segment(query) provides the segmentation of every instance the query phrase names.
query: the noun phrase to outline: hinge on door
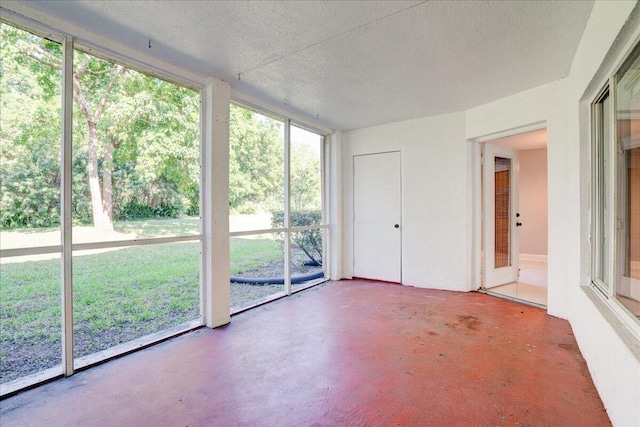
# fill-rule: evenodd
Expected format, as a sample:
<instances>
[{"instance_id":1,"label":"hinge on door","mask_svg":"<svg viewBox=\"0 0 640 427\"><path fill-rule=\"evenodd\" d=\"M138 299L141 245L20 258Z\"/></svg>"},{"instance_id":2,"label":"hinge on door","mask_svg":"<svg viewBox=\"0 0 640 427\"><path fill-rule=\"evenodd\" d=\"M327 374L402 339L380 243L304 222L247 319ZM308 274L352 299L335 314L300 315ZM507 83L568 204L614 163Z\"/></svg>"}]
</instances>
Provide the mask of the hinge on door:
<instances>
[{"instance_id":1,"label":"hinge on door","mask_svg":"<svg viewBox=\"0 0 640 427\"><path fill-rule=\"evenodd\" d=\"M617 153L619 154L623 154L624 152L622 145L619 141L616 145Z\"/></svg>"},{"instance_id":2,"label":"hinge on door","mask_svg":"<svg viewBox=\"0 0 640 427\"><path fill-rule=\"evenodd\" d=\"M621 230L623 227L623 219L619 218L616 218L616 224L615 222L616 230Z\"/></svg>"}]
</instances>

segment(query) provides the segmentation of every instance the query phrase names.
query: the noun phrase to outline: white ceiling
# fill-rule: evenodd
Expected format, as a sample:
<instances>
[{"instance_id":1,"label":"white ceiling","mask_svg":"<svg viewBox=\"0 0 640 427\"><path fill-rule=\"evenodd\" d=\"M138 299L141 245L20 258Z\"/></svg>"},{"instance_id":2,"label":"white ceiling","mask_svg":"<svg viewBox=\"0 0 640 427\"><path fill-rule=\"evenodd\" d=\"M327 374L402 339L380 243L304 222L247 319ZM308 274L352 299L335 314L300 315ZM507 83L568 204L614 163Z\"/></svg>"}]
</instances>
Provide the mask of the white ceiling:
<instances>
[{"instance_id":1,"label":"white ceiling","mask_svg":"<svg viewBox=\"0 0 640 427\"><path fill-rule=\"evenodd\" d=\"M541 129L492 140L487 142L489 143L519 150L527 150L538 149L547 147L547 129Z\"/></svg>"},{"instance_id":2,"label":"white ceiling","mask_svg":"<svg viewBox=\"0 0 640 427\"><path fill-rule=\"evenodd\" d=\"M275 1L45 1L27 1L29 6L203 77L215 76L230 83L235 92L314 120L321 126L332 129L346 130L413 118L463 110L567 76L576 49L593 5L590 1ZM6 0L2 6L12 8Z\"/></svg>"}]
</instances>

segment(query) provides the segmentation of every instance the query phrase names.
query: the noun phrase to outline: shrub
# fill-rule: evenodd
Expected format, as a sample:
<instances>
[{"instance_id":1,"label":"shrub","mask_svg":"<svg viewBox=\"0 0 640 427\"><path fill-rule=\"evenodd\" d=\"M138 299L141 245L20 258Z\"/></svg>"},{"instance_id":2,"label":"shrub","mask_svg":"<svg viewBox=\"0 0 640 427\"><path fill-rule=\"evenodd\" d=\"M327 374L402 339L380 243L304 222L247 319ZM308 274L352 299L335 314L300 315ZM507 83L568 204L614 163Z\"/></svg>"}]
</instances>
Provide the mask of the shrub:
<instances>
[{"instance_id":1,"label":"shrub","mask_svg":"<svg viewBox=\"0 0 640 427\"><path fill-rule=\"evenodd\" d=\"M306 230L296 231L291 233L291 239L292 247L299 249L309 258L309 265L322 265L322 229ZM320 225L322 222L322 214L321 210L306 210L302 211L292 211L290 214L291 225L300 227L305 226ZM284 228L284 213L282 210L272 211L272 226L275 228ZM277 237L283 242L283 235Z\"/></svg>"}]
</instances>

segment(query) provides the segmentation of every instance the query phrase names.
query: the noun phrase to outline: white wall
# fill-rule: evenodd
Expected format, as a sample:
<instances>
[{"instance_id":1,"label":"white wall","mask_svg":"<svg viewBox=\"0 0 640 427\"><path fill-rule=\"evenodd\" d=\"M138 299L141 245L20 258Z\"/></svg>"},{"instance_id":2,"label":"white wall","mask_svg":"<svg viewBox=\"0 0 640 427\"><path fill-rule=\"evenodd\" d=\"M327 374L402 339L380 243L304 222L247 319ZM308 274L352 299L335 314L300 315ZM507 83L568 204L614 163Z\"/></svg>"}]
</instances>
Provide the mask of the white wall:
<instances>
[{"instance_id":1,"label":"white wall","mask_svg":"<svg viewBox=\"0 0 640 427\"><path fill-rule=\"evenodd\" d=\"M519 231L519 244L520 254L547 255L547 230L548 226L547 211L547 148L536 149L519 151L519 212L521 216L522 226Z\"/></svg>"},{"instance_id":2,"label":"white wall","mask_svg":"<svg viewBox=\"0 0 640 427\"><path fill-rule=\"evenodd\" d=\"M590 372L613 424L619 426L640 426L640 343L606 307L589 293L589 251L590 198L588 104L590 93L605 81L593 83L613 70L607 64L613 64L633 38L640 34L638 12L632 12L636 2L622 1L596 2L567 78L523 92L459 113L379 126L345 133L343 150L344 204L344 276L350 276L352 261L352 155L401 149L403 164L403 283L412 285L444 289L467 290L472 262L467 249L473 240L472 215L473 199L467 190L474 185L470 159L473 155L472 144L463 141L501 135L534 125L547 128L548 232L549 281L548 286L548 313L569 320ZM613 43L630 16L630 28L617 43Z\"/></svg>"},{"instance_id":3,"label":"white wall","mask_svg":"<svg viewBox=\"0 0 640 427\"><path fill-rule=\"evenodd\" d=\"M640 426L640 343L637 337L633 338L606 306L597 309L596 303L580 285L589 286L590 256L589 228L590 224L590 160L589 104L624 54L627 47L638 38L640 26L638 11L632 11L637 2L596 2L571 68L571 78L568 94L569 104L567 156L570 197L567 201L572 216L580 220L571 222L569 238L569 262L568 279L572 286L570 322L581 351L587 362L590 373L614 425L619 426ZM625 29L623 25L631 16L629 24ZM624 33L618 36L622 27ZM630 350L635 346L635 354Z\"/></svg>"},{"instance_id":4,"label":"white wall","mask_svg":"<svg viewBox=\"0 0 640 427\"><path fill-rule=\"evenodd\" d=\"M466 138L471 139L481 138L491 135L498 135L510 130L513 134L520 133L519 129L537 124L547 128L548 190L548 312L553 315L568 318L569 296L569 284L567 280L568 247L567 226L572 219L567 208L568 190L567 161L566 147L567 119L567 79L558 81L507 97L466 111ZM473 185L470 177L469 185Z\"/></svg>"},{"instance_id":5,"label":"white wall","mask_svg":"<svg viewBox=\"0 0 640 427\"><path fill-rule=\"evenodd\" d=\"M454 290L468 290L465 277L467 261L466 248L468 244L466 233L467 218L466 209L466 145L464 135L464 114L458 113L407 121L347 132L343 133L343 162L344 254L343 277L352 277L353 254L353 155L394 151L401 151L402 173L402 283L412 286Z\"/></svg>"}]
</instances>

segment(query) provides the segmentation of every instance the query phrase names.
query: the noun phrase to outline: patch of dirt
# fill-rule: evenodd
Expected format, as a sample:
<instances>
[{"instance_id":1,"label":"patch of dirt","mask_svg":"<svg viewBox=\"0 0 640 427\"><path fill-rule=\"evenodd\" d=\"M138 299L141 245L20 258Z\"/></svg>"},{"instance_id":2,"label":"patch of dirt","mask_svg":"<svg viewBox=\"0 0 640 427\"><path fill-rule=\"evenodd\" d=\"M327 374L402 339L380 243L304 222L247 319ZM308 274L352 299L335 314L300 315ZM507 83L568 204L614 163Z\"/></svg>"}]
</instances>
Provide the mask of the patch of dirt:
<instances>
[{"instance_id":1,"label":"patch of dirt","mask_svg":"<svg viewBox=\"0 0 640 427\"><path fill-rule=\"evenodd\" d=\"M476 331L482 323L479 319L473 316L465 315L462 315L458 316L460 322L464 324L468 329Z\"/></svg>"},{"instance_id":2,"label":"patch of dirt","mask_svg":"<svg viewBox=\"0 0 640 427\"><path fill-rule=\"evenodd\" d=\"M61 341L59 327L59 319L53 319L53 325L43 325L42 334L37 337L23 337L19 330L10 335L3 334L4 338L0 345L0 383L5 383L61 364ZM198 318L199 313L198 307L187 310L172 312L160 317L134 323L130 322L97 331L91 325L89 321L76 321L74 325L74 357L80 357L104 350L109 348L180 324Z\"/></svg>"}]
</instances>

